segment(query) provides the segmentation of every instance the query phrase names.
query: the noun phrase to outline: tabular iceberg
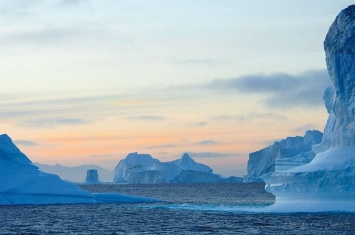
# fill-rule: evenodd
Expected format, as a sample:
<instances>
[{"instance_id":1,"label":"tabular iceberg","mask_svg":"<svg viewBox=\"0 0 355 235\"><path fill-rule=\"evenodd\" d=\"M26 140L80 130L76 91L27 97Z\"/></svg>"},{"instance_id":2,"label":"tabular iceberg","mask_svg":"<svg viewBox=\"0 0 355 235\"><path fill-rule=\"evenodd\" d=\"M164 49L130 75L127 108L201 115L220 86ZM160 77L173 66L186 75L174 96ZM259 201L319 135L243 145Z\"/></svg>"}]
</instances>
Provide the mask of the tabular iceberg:
<instances>
[{"instance_id":1,"label":"tabular iceberg","mask_svg":"<svg viewBox=\"0 0 355 235\"><path fill-rule=\"evenodd\" d=\"M330 28L326 36L324 44L326 56L326 61L329 73L333 86L327 89L324 96L324 100L329 114L329 117L324 131L324 135L321 143L312 147L316 154L315 158L311 162L307 164L286 170L267 174L262 177L266 183L266 190L276 195L276 203L266 210L275 211L355 211L355 5L352 5L341 11Z\"/></svg>"},{"instance_id":2,"label":"tabular iceberg","mask_svg":"<svg viewBox=\"0 0 355 235\"><path fill-rule=\"evenodd\" d=\"M8 135L4 134L0 136L0 205L27 204L62 204L85 203L110 202L152 202L157 200L153 199L117 194L94 194L87 192L68 182L61 180L57 175L45 173L41 171L31 162L29 158L18 149L13 143L11 139Z\"/></svg>"}]
</instances>

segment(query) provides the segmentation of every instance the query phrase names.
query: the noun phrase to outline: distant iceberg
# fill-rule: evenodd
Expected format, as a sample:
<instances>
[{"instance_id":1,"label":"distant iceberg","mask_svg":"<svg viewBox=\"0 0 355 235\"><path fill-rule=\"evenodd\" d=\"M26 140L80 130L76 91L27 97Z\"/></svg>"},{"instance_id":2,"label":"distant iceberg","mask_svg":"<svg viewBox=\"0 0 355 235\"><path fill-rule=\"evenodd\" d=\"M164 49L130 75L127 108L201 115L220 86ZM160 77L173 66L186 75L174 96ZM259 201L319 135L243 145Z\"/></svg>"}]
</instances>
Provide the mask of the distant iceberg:
<instances>
[{"instance_id":1,"label":"distant iceberg","mask_svg":"<svg viewBox=\"0 0 355 235\"><path fill-rule=\"evenodd\" d=\"M88 171L87 169L87 174L85 183L88 184L101 184L101 182L99 180L99 175L97 170L95 169L89 169Z\"/></svg>"},{"instance_id":2,"label":"distant iceberg","mask_svg":"<svg viewBox=\"0 0 355 235\"><path fill-rule=\"evenodd\" d=\"M341 11L329 29L324 43L324 47L326 54L326 59L328 70L333 86L327 89L324 96L324 99L329 116L321 143L312 147L316 155L313 160L307 164L276 172L267 174L262 177L266 183L266 190L276 195L276 203L265 210L272 211L348 211L355 212L355 5L352 5Z\"/></svg>"},{"instance_id":3,"label":"distant iceberg","mask_svg":"<svg viewBox=\"0 0 355 235\"><path fill-rule=\"evenodd\" d=\"M126 158L120 161L116 166L114 179L115 183L149 184L166 183L212 183L235 182L241 182L243 178L235 177L225 178L219 175L211 173L214 171L208 166L196 162L186 153L179 159L169 162L160 162L159 160L152 157L148 154L140 154L136 152L128 154Z\"/></svg>"},{"instance_id":4,"label":"distant iceberg","mask_svg":"<svg viewBox=\"0 0 355 235\"><path fill-rule=\"evenodd\" d=\"M38 167L40 171L42 171L48 173L57 175L62 179L70 182L77 183L83 183L86 181L87 171L91 169L96 169L99 175L101 183L102 182L112 182L113 180L113 175L114 177L113 171L110 171L101 167L97 165L82 165L70 167L68 166L63 166L59 164L52 165L48 165L35 162L34 161L34 165Z\"/></svg>"},{"instance_id":5,"label":"distant iceberg","mask_svg":"<svg viewBox=\"0 0 355 235\"><path fill-rule=\"evenodd\" d=\"M152 202L158 200L147 198L116 194L93 194L80 189L76 186L68 182L61 180L57 175L45 173L39 170L31 161L31 160L16 147L9 136L4 134L0 136L0 205L29 204L67 204L80 203L117 202Z\"/></svg>"}]
</instances>

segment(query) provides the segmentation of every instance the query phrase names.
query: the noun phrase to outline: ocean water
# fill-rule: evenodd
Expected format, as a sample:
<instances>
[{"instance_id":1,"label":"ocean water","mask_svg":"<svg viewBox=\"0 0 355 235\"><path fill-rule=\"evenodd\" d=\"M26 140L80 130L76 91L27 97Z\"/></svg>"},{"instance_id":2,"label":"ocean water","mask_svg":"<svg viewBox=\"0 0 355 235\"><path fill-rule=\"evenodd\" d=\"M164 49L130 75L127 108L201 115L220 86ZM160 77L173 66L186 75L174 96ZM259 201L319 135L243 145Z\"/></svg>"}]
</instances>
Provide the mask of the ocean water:
<instances>
[{"instance_id":1,"label":"ocean water","mask_svg":"<svg viewBox=\"0 0 355 235\"><path fill-rule=\"evenodd\" d=\"M264 190L264 185L260 183L244 184L232 183L230 184L190 184L174 185L170 184L152 185L80 185L83 189L93 192L114 192L140 196L151 197L163 200L163 202L148 204L143 203L129 204L96 204L21 206L0 206L0 234L338 234L355 234L355 213L289 213L285 214L253 212L253 209L267 206L273 203L275 198Z\"/></svg>"}]
</instances>

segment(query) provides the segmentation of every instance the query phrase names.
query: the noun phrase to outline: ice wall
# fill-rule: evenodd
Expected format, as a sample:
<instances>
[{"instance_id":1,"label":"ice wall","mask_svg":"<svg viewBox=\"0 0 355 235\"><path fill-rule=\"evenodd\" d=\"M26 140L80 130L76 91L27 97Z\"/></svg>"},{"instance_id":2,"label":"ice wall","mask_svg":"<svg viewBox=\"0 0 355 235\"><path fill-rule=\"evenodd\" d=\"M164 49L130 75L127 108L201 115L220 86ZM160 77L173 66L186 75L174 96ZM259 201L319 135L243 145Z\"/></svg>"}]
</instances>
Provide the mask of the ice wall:
<instances>
[{"instance_id":1,"label":"ice wall","mask_svg":"<svg viewBox=\"0 0 355 235\"><path fill-rule=\"evenodd\" d=\"M256 182L263 181L260 177L265 174L268 173L308 163L314 158L315 154L312 150L312 145L321 143L322 137L322 133L316 130L310 130L305 132L305 136L286 137L288 138L276 142L272 145L258 151L249 154L247 173L244 177L243 182Z\"/></svg>"},{"instance_id":2,"label":"ice wall","mask_svg":"<svg viewBox=\"0 0 355 235\"><path fill-rule=\"evenodd\" d=\"M355 5L352 5L341 11L331 26L325 38L324 47L326 55L326 63L333 86L327 89L324 96L324 99L329 116L325 129L323 138L321 143L313 148L317 155L310 163L283 171L267 174L262 177L266 183L266 190L276 195L276 203L267 210L274 211L355 211Z\"/></svg>"}]
</instances>

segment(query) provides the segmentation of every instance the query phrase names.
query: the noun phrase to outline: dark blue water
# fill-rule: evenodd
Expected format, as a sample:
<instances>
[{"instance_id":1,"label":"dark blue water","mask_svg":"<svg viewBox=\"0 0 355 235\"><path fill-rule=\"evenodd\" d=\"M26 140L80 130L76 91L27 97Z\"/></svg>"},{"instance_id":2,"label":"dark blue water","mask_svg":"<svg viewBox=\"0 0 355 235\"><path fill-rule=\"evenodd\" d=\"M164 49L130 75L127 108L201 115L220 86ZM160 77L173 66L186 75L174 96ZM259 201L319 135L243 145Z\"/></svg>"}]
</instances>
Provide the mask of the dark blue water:
<instances>
[{"instance_id":1,"label":"dark blue water","mask_svg":"<svg viewBox=\"0 0 355 235\"><path fill-rule=\"evenodd\" d=\"M355 234L355 214L337 213L297 213L291 214L259 213L247 212L242 208L253 208L265 206L274 203L274 197L264 191L263 184L196 184L192 185L115 185L81 186L85 189L94 192L115 192L162 199L167 202L148 204L118 204L64 205L20 206L0 206L0 234L338 234Z\"/></svg>"}]
</instances>

